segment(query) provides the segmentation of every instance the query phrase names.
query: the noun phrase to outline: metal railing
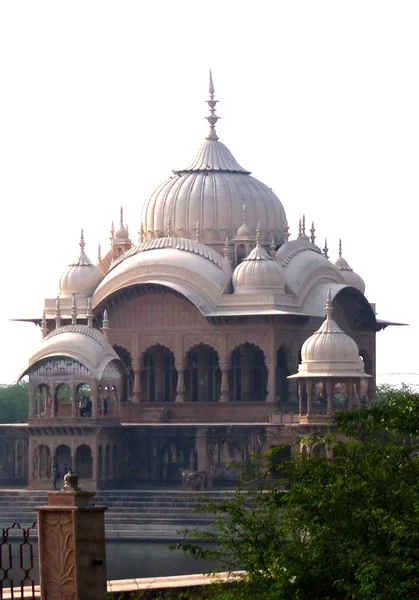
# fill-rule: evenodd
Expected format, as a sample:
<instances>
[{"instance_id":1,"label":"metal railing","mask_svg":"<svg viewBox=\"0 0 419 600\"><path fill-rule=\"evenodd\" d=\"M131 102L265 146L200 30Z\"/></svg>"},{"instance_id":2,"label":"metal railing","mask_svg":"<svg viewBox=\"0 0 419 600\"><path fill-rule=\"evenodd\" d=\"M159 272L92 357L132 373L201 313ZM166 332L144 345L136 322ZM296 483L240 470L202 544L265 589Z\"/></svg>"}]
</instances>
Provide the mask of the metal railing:
<instances>
[{"instance_id":1,"label":"metal railing","mask_svg":"<svg viewBox=\"0 0 419 600\"><path fill-rule=\"evenodd\" d=\"M8 599L15 600L21 599L30 600L35 600L40 594L35 595L35 588L36 582L34 577L38 575L38 566L34 560L34 545L36 545L37 537L34 541L34 531L37 526L36 522L26 528L15 522L10 527L1 529L2 533L2 537L0 543L0 600L4 600Z\"/></svg>"}]
</instances>

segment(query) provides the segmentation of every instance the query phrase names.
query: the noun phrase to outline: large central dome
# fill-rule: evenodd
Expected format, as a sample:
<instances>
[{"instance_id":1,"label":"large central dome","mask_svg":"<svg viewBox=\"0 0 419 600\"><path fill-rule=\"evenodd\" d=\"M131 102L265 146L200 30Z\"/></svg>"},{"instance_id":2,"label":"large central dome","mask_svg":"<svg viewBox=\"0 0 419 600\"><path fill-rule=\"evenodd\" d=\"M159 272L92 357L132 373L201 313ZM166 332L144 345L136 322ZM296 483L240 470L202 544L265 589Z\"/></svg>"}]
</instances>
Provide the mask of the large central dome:
<instances>
[{"instance_id":1,"label":"large central dome","mask_svg":"<svg viewBox=\"0 0 419 600\"><path fill-rule=\"evenodd\" d=\"M277 244L281 243L286 225L285 211L279 199L265 184L250 176L250 172L241 167L227 147L219 141L215 131L215 125L218 119L215 113L214 89L210 75L210 98L208 102L210 109L210 115L206 117L210 125L210 132L194 159L184 168L174 171L172 176L159 186L145 203L142 210L141 229L144 234L144 241L166 234L195 239L219 250L223 247L226 237L233 239L242 223L243 205L245 205L247 224L255 236L258 222L264 233L262 243L269 244L274 238Z\"/></svg>"}]
</instances>

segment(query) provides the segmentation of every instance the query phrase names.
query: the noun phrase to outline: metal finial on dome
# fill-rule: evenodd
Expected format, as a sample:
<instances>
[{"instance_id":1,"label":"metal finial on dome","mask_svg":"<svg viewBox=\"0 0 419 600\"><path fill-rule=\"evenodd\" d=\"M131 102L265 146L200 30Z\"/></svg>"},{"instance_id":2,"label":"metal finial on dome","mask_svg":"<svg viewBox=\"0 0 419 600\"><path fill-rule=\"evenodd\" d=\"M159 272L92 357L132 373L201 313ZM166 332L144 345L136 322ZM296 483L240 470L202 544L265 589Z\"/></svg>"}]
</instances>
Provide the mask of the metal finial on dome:
<instances>
[{"instance_id":1,"label":"metal finial on dome","mask_svg":"<svg viewBox=\"0 0 419 600\"><path fill-rule=\"evenodd\" d=\"M115 236L115 232L114 221L112 221L111 225L110 236L110 240L112 246L114 241Z\"/></svg>"},{"instance_id":2,"label":"metal finial on dome","mask_svg":"<svg viewBox=\"0 0 419 600\"><path fill-rule=\"evenodd\" d=\"M327 319L331 319L332 317L333 309L333 305L331 293L330 289L328 289L326 300L325 311L326 309L326 317Z\"/></svg>"},{"instance_id":3,"label":"metal finial on dome","mask_svg":"<svg viewBox=\"0 0 419 600\"><path fill-rule=\"evenodd\" d=\"M98 262L100 263L102 259L101 252L101 245L99 242L98 247Z\"/></svg>"},{"instance_id":4,"label":"metal finial on dome","mask_svg":"<svg viewBox=\"0 0 419 600\"><path fill-rule=\"evenodd\" d=\"M107 309L105 309L103 315L102 328L102 332L104 336L108 339L109 329L110 331L109 321L109 317Z\"/></svg>"},{"instance_id":5,"label":"metal finial on dome","mask_svg":"<svg viewBox=\"0 0 419 600\"><path fill-rule=\"evenodd\" d=\"M143 223L141 223L139 235L139 243L143 243L145 238L145 235Z\"/></svg>"},{"instance_id":6,"label":"metal finial on dome","mask_svg":"<svg viewBox=\"0 0 419 600\"><path fill-rule=\"evenodd\" d=\"M61 318L60 301L59 297L57 297L56 302L55 321L56 326L57 330L61 325Z\"/></svg>"},{"instance_id":7,"label":"metal finial on dome","mask_svg":"<svg viewBox=\"0 0 419 600\"><path fill-rule=\"evenodd\" d=\"M78 324L77 323L77 309L76 300L76 296L73 292L72 298L71 311L71 319L72 325Z\"/></svg>"},{"instance_id":8,"label":"metal finial on dome","mask_svg":"<svg viewBox=\"0 0 419 600\"><path fill-rule=\"evenodd\" d=\"M283 234L285 241L289 241L290 233L288 224L287 221L283 230Z\"/></svg>"},{"instance_id":9,"label":"metal finial on dome","mask_svg":"<svg viewBox=\"0 0 419 600\"><path fill-rule=\"evenodd\" d=\"M313 220L312 225L310 231L310 241L314 246L315 242L315 229L314 222Z\"/></svg>"},{"instance_id":10,"label":"metal finial on dome","mask_svg":"<svg viewBox=\"0 0 419 600\"><path fill-rule=\"evenodd\" d=\"M196 241L199 242L200 240L200 232L199 221L196 222L195 233Z\"/></svg>"},{"instance_id":11,"label":"metal finial on dome","mask_svg":"<svg viewBox=\"0 0 419 600\"><path fill-rule=\"evenodd\" d=\"M210 131L206 139L208 140L217 141L218 137L215 131L215 125L220 117L215 114L216 109L216 105L218 101L214 99L214 93L215 93L212 76L211 69L209 75L209 92L210 98L206 101L209 106L210 114L205 117L209 123L210 127Z\"/></svg>"},{"instance_id":12,"label":"metal finial on dome","mask_svg":"<svg viewBox=\"0 0 419 600\"><path fill-rule=\"evenodd\" d=\"M262 230L260 226L260 222L258 222L256 230L256 244L259 248L261 246L262 236Z\"/></svg>"},{"instance_id":13,"label":"metal finial on dome","mask_svg":"<svg viewBox=\"0 0 419 600\"><path fill-rule=\"evenodd\" d=\"M302 220L302 235L305 236L306 222L305 215L303 215Z\"/></svg>"},{"instance_id":14,"label":"metal finial on dome","mask_svg":"<svg viewBox=\"0 0 419 600\"><path fill-rule=\"evenodd\" d=\"M275 257L276 253L276 245L275 240L276 239L272 238L270 246L270 250L269 254L273 257Z\"/></svg>"},{"instance_id":15,"label":"metal finial on dome","mask_svg":"<svg viewBox=\"0 0 419 600\"><path fill-rule=\"evenodd\" d=\"M93 327L93 314L91 304L91 298L90 295L87 299L86 308L87 326L92 327Z\"/></svg>"},{"instance_id":16,"label":"metal finial on dome","mask_svg":"<svg viewBox=\"0 0 419 600\"><path fill-rule=\"evenodd\" d=\"M224 258L229 261L230 261L230 244L229 239L230 238L226 237L225 244L223 251Z\"/></svg>"},{"instance_id":17,"label":"metal finial on dome","mask_svg":"<svg viewBox=\"0 0 419 600\"><path fill-rule=\"evenodd\" d=\"M328 252L329 250L327 246L327 238L325 238L325 242L323 250L323 255L327 258L329 258Z\"/></svg>"},{"instance_id":18,"label":"metal finial on dome","mask_svg":"<svg viewBox=\"0 0 419 600\"><path fill-rule=\"evenodd\" d=\"M120 226L123 227L123 206L121 206L120 209Z\"/></svg>"},{"instance_id":19,"label":"metal finial on dome","mask_svg":"<svg viewBox=\"0 0 419 600\"><path fill-rule=\"evenodd\" d=\"M338 254L339 252L339 258L342 258L342 242L340 238L339 240L339 249Z\"/></svg>"},{"instance_id":20,"label":"metal finial on dome","mask_svg":"<svg viewBox=\"0 0 419 600\"><path fill-rule=\"evenodd\" d=\"M80 235L80 240L79 244L82 251L84 251L85 245L84 236L84 232L82 227Z\"/></svg>"},{"instance_id":21,"label":"metal finial on dome","mask_svg":"<svg viewBox=\"0 0 419 600\"><path fill-rule=\"evenodd\" d=\"M42 334L42 338L45 338L48 333L48 326L47 322L45 309L44 308L43 313L41 327Z\"/></svg>"},{"instance_id":22,"label":"metal finial on dome","mask_svg":"<svg viewBox=\"0 0 419 600\"><path fill-rule=\"evenodd\" d=\"M299 222L299 229L298 238L301 238L302 236L302 221L300 217Z\"/></svg>"}]
</instances>

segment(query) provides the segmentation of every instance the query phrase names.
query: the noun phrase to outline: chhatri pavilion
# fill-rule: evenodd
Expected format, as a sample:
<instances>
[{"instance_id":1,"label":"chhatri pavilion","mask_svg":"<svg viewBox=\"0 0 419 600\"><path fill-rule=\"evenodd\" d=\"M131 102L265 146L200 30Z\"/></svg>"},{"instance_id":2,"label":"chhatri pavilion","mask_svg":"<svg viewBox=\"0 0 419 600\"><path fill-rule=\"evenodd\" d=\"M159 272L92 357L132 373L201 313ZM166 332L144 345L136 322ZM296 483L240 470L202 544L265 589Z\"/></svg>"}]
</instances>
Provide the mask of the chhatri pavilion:
<instances>
[{"instance_id":1,"label":"chhatri pavilion","mask_svg":"<svg viewBox=\"0 0 419 600\"><path fill-rule=\"evenodd\" d=\"M269 186L252 177L218 138L215 91L210 77L208 134L192 161L175 171L144 201L137 240L132 240L121 209L119 227L112 227L110 248L93 263L86 254L84 236L81 232L78 255L59 277L57 298L46 298L42 317L33 321L42 328L42 342L19 377L29 376L29 424L14 434L15 458L8 477L37 488L50 487L53 466L73 468L81 478L83 487L132 487L181 484L185 473L202 475L206 485L227 486L233 475L226 465L240 463L250 454L280 443L292 443L298 433L328 422L336 410L360 406L375 390L375 334L389 323L376 319L374 306L366 299L364 282L343 257L341 245L337 261L329 259L327 243L320 249L313 224L308 232L303 215L295 239L291 239L284 206Z\"/></svg>"}]
</instances>

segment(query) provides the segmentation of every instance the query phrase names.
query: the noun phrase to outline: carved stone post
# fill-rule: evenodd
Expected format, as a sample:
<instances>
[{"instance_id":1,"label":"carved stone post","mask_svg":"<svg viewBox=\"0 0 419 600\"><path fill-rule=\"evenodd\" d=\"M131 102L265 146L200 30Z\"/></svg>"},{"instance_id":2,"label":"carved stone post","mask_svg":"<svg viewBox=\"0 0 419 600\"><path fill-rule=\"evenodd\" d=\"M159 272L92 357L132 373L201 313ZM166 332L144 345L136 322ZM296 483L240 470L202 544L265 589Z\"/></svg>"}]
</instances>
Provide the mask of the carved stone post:
<instances>
[{"instance_id":1,"label":"carved stone post","mask_svg":"<svg viewBox=\"0 0 419 600\"><path fill-rule=\"evenodd\" d=\"M75 382L73 379L71 382L71 415L74 419L77 415L77 408L78 410L76 399L76 387Z\"/></svg>"},{"instance_id":2,"label":"carved stone post","mask_svg":"<svg viewBox=\"0 0 419 600\"><path fill-rule=\"evenodd\" d=\"M98 390L99 385L97 381L93 380L91 383L91 391L92 413L92 419L96 419L97 417L97 408L98 404L99 388Z\"/></svg>"},{"instance_id":3,"label":"carved stone post","mask_svg":"<svg viewBox=\"0 0 419 600\"><path fill-rule=\"evenodd\" d=\"M268 403L275 403L276 399L275 388L275 365L273 361L267 365L268 371L267 394L265 401Z\"/></svg>"},{"instance_id":4,"label":"carved stone post","mask_svg":"<svg viewBox=\"0 0 419 600\"><path fill-rule=\"evenodd\" d=\"M34 395L33 386L29 383L28 391L29 399L29 416L28 414L29 419L32 419L34 414Z\"/></svg>"},{"instance_id":5,"label":"carved stone post","mask_svg":"<svg viewBox=\"0 0 419 600\"><path fill-rule=\"evenodd\" d=\"M140 362L139 358L135 358L132 363L132 367L134 374L133 394L132 403L140 403L140 389L141 391L140 374L141 371L140 366Z\"/></svg>"},{"instance_id":6,"label":"carved stone post","mask_svg":"<svg viewBox=\"0 0 419 600\"><path fill-rule=\"evenodd\" d=\"M332 380L328 379L326 382L326 386L325 387L327 395L327 415L330 416L332 415L334 410L333 401L333 395L334 383Z\"/></svg>"},{"instance_id":7,"label":"carved stone post","mask_svg":"<svg viewBox=\"0 0 419 600\"><path fill-rule=\"evenodd\" d=\"M307 416L313 415L312 414L312 382L309 378L308 380L307 378L305 386L306 385L307 405Z\"/></svg>"},{"instance_id":8,"label":"carved stone post","mask_svg":"<svg viewBox=\"0 0 419 600\"><path fill-rule=\"evenodd\" d=\"M302 381L299 381L298 384L298 388L299 408L299 415L300 417L303 416L304 412L303 393L303 385L304 385Z\"/></svg>"},{"instance_id":9,"label":"carved stone post","mask_svg":"<svg viewBox=\"0 0 419 600\"><path fill-rule=\"evenodd\" d=\"M221 376L220 395L219 402L228 402L230 398L229 395L228 369L228 363L220 363Z\"/></svg>"},{"instance_id":10,"label":"carved stone post","mask_svg":"<svg viewBox=\"0 0 419 600\"><path fill-rule=\"evenodd\" d=\"M77 487L78 478L70 472L64 479L64 487L62 491L48 493L48 506L36 508L38 515L41 600L52 600L66 598L77 600L106 600L107 592L106 557L104 518L105 507L93 506L94 492L83 492Z\"/></svg>"},{"instance_id":11,"label":"carved stone post","mask_svg":"<svg viewBox=\"0 0 419 600\"><path fill-rule=\"evenodd\" d=\"M184 368L183 364L177 364L179 365L175 365L178 374L175 403L176 402L184 402L185 400L185 391L186 391L184 379Z\"/></svg>"}]
</instances>

